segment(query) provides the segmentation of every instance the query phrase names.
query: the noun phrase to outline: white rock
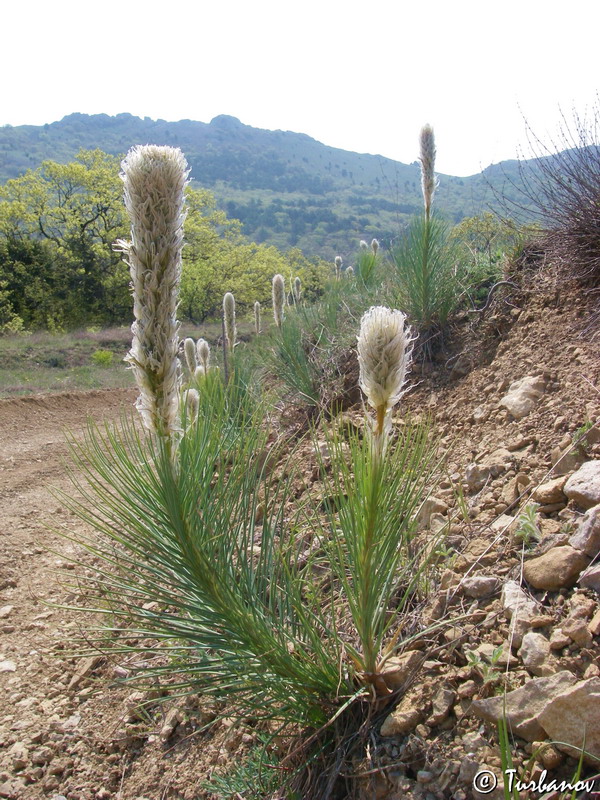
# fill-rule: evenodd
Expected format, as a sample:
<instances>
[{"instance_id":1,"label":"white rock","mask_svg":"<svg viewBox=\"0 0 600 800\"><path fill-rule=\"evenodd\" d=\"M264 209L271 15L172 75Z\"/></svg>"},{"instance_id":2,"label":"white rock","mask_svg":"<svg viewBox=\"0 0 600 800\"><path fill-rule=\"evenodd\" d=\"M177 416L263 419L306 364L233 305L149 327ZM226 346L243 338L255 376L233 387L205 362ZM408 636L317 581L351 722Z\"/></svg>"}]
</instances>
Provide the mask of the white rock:
<instances>
[{"instance_id":1,"label":"white rock","mask_svg":"<svg viewBox=\"0 0 600 800\"><path fill-rule=\"evenodd\" d=\"M500 405L506 408L514 418L520 419L528 415L535 407L544 392L545 382L541 376L536 377L528 376L510 384L508 393L500 400Z\"/></svg>"},{"instance_id":2,"label":"white rock","mask_svg":"<svg viewBox=\"0 0 600 800\"><path fill-rule=\"evenodd\" d=\"M564 488L564 494L585 509L590 508L600 503L600 460L586 461L567 481Z\"/></svg>"},{"instance_id":3,"label":"white rock","mask_svg":"<svg viewBox=\"0 0 600 800\"><path fill-rule=\"evenodd\" d=\"M541 676L553 674L555 670L551 664L550 647L550 643L542 634L531 631L524 634L521 647L519 653L524 665L530 673L537 676Z\"/></svg>"},{"instance_id":4,"label":"white rock","mask_svg":"<svg viewBox=\"0 0 600 800\"><path fill-rule=\"evenodd\" d=\"M502 603L506 615L510 620L514 615L523 616L534 616L537 612L537 605L535 601L529 597L517 582L513 580L509 580L505 584L502 591Z\"/></svg>"},{"instance_id":5,"label":"white rock","mask_svg":"<svg viewBox=\"0 0 600 800\"><path fill-rule=\"evenodd\" d=\"M476 716L495 724L505 715L510 730L516 735L529 741L542 741L547 738L546 731L541 722L541 714L550 702L561 695L576 683L576 678L570 671L564 670L549 677L533 678L521 687L503 695L473 702L471 708Z\"/></svg>"},{"instance_id":6,"label":"white rock","mask_svg":"<svg viewBox=\"0 0 600 800\"><path fill-rule=\"evenodd\" d=\"M593 558L600 553L600 504L589 509L579 523L577 531L570 537L569 544L575 549L582 551L591 558Z\"/></svg>"},{"instance_id":7,"label":"white rock","mask_svg":"<svg viewBox=\"0 0 600 800\"><path fill-rule=\"evenodd\" d=\"M591 589L600 594L600 564L596 564L591 566L581 574L578 581L580 586Z\"/></svg>"},{"instance_id":8,"label":"white rock","mask_svg":"<svg viewBox=\"0 0 600 800\"><path fill-rule=\"evenodd\" d=\"M567 688L548 702L539 714L539 722L548 735L560 749L570 754L575 758L579 758L581 748L585 747L584 760L589 764L600 764L600 727L597 722L600 718L600 678L591 678Z\"/></svg>"}]
</instances>

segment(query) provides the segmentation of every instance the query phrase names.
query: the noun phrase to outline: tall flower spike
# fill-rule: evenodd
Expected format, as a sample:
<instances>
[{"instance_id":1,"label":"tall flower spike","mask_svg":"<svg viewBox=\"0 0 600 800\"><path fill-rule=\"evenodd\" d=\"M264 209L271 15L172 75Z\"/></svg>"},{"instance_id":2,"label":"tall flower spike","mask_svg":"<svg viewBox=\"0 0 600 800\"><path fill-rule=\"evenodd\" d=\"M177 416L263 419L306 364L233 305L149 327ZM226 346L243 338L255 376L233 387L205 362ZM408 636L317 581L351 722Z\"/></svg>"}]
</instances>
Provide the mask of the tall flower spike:
<instances>
[{"instance_id":1,"label":"tall flower spike","mask_svg":"<svg viewBox=\"0 0 600 800\"><path fill-rule=\"evenodd\" d=\"M197 356L196 345L193 339L188 337L184 341L184 353L186 362L190 375L194 375L197 365Z\"/></svg>"},{"instance_id":2,"label":"tall flower spike","mask_svg":"<svg viewBox=\"0 0 600 800\"><path fill-rule=\"evenodd\" d=\"M258 335L261 333L261 307L259 301L255 301L254 306L254 316L255 334Z\"/></svg>"},{"instance_id":3,"label":"tall flower spike","mask_svg":"<svg viewBox=\"0 0 600 800\"><path fill-rule=\"evenodd\" d=\"M272 296L274 320L278 328L281 328L283 320L283 312L285 292L285 282L283 277L281 274L277 274L273 277L272 288Z\"/></svg>"},{"instance_id":4,"label":"tall flower spike","mask_svg":"<svg viewBox=\"0 0 600 800\"><path fill-rule=\"evenodd\" d=\"M359 245L360 249L366 250L368 249L368 245L366 241L361 239Z\"/></svg>"},{"instance_id":5,"label":"tall flower spike","mask_svg":"<svg viewBox=\"0 0 600 800\"><path fill-rule=\"evenodd\" d=\"M355 272L353 266L348 266L346 270L345 271L345 277L349 278L354 277Z\"/></svg>"},{"instance_id":6,"label":"tall flower spike","mask_svg":"<svg viewBox=\"0 0 600 800\"><path fill-rule=\"evenodd\" d=\"M223 301L223 310L225 326L225 330L229 352L233 352L237 336L236 325L235 302L234 296L231 292L227 292L224 296Z\"/></svg>"},{"instance_id":7,"label":"tall flower spike","mask_svg":"<svg viewBox=\"0 0 600 800\"><path fill-rule=\"evenodd\" d=\"M294 281L294 287L293 285L294 295L295 302L299 302L301 297L301 279L297 276Z\"/></svg>"},{"instance_id":8,"label":"tall flower spike","mask_svg":"<svg viewBox=\"0 0 600 800\"><path fill-rule=\"evenodd\" d=\"M335 267L335 273L337 278L339 278L341 273L342 261L342 257L338 255L339 256L336 256L334 261Z\"/></svg>"},{"instance_id":9,"label":"tall flower spike","mask_svg":"<svg viewBox=\"0 0 600 800\"><path fill-rule=\"evenodd\" d=\"M196 344L198 360L200 365L203 369L204 373L208 372L210 359L210 347L208 343L204 338L199 338Z\"/></svg>"},{"instance_id":10,"label":"tall flower spike","mask_svg":"<svg viewBox=\"0 0 600 800\"><path fill-rule=\"evenodd\" d=\"M377 239L373 238L371 244L371 248L373 253L376 257L379 247L379 243Z\"/></svg>"},{"instance_id":11,"label":"tall flower spike","mask_svg":"<svg viewBox=\"0 0 600 800\"><path fill-rule=\"evenodd\" d=\"M403 312L385 307L379 306L371 308L363 315L358 340L359 384L367 398L367 402L376 411L376 419L373 431L375 435L381 437L388 429L392 409L404 393L407 376L412 354L412 340L410 328L406 324L406 316Z\"/></svg>"},{"instance_id":12,"label":"tall flower spike","mask_svg":"<svg viewBox=\"0 0 600 800\"><path fill-rule=\"evenodd\" d=\"M420 156L422 188L426 216L429 220L434 195L437 184L434 172L436 152L434 135L432 127L427 124L421 129L420 136Z\"/></svg>"},{"instance_id":13,"label":"tall flower spike","mask_svg":"<svg viewBox=\"0 0 600 800\"><path fill-rule=\"evenodd\" d=\"M132 147L122 164L121 177L124 183L124 200L131 224L131 241L118 241L116 247L123 252L130 269L133 290L134 314L132 347L125 360L131 365L140 393L136 406L141 414L146 428L161 435L172 436L178 429L179 392L181 379L178 355L178 322L176 316L181 270L181 251L183 243L184 192L189 170L183 154L176 148L147 145Z\"/></svg>"}]
</instances>

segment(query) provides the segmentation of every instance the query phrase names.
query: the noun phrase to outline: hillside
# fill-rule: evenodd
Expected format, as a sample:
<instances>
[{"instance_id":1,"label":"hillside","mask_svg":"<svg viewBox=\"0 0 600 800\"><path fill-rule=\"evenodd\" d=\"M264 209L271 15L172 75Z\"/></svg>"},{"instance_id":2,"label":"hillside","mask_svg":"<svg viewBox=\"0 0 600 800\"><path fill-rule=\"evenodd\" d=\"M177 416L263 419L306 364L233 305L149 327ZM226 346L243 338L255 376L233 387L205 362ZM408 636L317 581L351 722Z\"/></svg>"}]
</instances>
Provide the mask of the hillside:
<instances>
[{"instance_id":1,"label":"hillside","mask_svg":"<svg viewBox=\"0 0 600 800\"><path fill-rule=\"evenodd\" d=\"M421 376L403 403L413 411L431 410L434 433L447 457L447 474L428 510L429 525L449 525L448 548L439 554L443 588L424 609L431 619L446 618L447 626L403 653L405 685L393 716L384 710L373 734L371 758L354 771L367 775L363 796L392 799L503 798L502 788L488 793L473 790L474 776L482 769L500 776L500 756L494 714L505 693L517 776L537 776L548 768L548 780L571 780L578 760L564 744L542 748L533 741L569 741L597 713L600 612L598 605L598 567L587 572L596 585L559 572L560 556L575 554L569 539L589 517L564 484L586 460L597 466L600 452L597 435L573 451L573 438L586 421L598 421L599 354L588 322L595 306L590 298L535 274L511 299L511 308L501 301L474 331L465 326L452 344L458 357ZM75 660L63 640L91 621L69 610L78 576L94 558L53 532L59 526L70 536L83 536L86 528L52 492L73 489L64 472L65 426L79 437L87 417L115 419L134 402L135 391L110 391L0 401L0 427L6 434L0 457L6 485L0 602L3 655L0 678L9 704L0 725L0 797L36 799L59 793L75 800L170 797L185 800L215 797L201 788L208 775L231 771L258 741L260 732L251 721L219 716L207 731L202 727L217 714L207 700L193 695L158 706L154 690L137 691L123 680L138 666L130 653ZM518 419L501 404L511 383L529 376L539 384L536 400L528 414ZM540 503L535 524L542 543L518 541L513 535L519 511L532 497ZM587 747L598 755L598 735L588 726ZM583 767L582 778L597 776L597 759ZM348 417L359 421L362 412L357 406ZM306 462L307 486L314 469ZM530 700L537 690L546 701ZM61 568L74 578L56 576ZM557 465L557 453L569 454Z\"/></svg>"},{"instance_id":2,"label":"hillside","mask_svg":"<svg viewBox=\"0 0 600 800\"><path fill-rule=\"evenodd\" d=\"M421 207L420 173L417 161L408 165L376 155L358 154L327 146L301 133L261 130L244 124L234 117L222 115L207 123L188 120L173 122L136 117L125 113L113 117L103 114L91 116L77 113L45 126L0 127L0 182L15 177L49 159L67 163L81 148L102 150L113 155L123 154L135 143L166 144L181 147L189 162L193 181L213 191L221 207L244 223L244 233L255 241L285 247L298 246L307 253L331 259L338 253L351 260L360 239L374 237L386 242L396 236L403 223ZM495 202L493 187L509 194L515 191L506 178L517 179L516 162L504 162L465 179L441 174L435 206L452 223L485 210Z\"/></svg>"}]
</instances>

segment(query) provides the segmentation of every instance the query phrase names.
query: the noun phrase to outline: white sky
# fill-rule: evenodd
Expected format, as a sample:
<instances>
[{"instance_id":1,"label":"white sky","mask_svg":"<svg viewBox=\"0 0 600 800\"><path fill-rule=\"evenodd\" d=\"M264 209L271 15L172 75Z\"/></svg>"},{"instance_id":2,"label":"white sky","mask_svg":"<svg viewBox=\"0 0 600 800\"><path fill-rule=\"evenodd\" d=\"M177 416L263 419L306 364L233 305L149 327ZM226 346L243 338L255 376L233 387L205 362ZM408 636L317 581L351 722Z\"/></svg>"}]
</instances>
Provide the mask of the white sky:
<instances>
[{"instance_id":1,"label":"white sky","mask_svg":"<svg viewBox=\"0 0 600 800\"><path fill-rule=\"evenodd\" d=\"M100 3L75 0L4 0L2 13L0 124L39 124L55 121L72 112L113 114L124 112L172 121L186 118L208 122L217 114L229 114L254 127L299 131L337 148L383 155L409 164L418 156L418 131L426 121L434 125L438 152L436 171L461 176L472 174L494 162L516 157L519 144L526 144L522 112L540 137L557 130L560 106L567 112L575 105L582 113L594 100L599 84L598 39L600 4L595 0L572 0L558 4L548 0L361 0L161 0L104 0Z\"/></svg>"}]
</instances>

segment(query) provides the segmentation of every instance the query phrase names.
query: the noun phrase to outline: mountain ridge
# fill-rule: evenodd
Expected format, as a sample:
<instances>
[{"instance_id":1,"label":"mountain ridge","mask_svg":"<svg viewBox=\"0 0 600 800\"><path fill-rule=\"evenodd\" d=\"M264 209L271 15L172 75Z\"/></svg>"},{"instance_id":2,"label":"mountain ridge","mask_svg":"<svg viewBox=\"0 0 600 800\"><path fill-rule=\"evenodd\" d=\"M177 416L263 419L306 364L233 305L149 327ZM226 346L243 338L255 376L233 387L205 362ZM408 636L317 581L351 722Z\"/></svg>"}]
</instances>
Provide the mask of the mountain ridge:
<instances>
[{"instance_id":1,"label":"mountain ridge","mask_svg":"<svg viewBox=\"0 0 600 800\"><path fill-rule=\"evenodd\" d=\"M220 206L243 223L244 232L252 239L286 248L295 246L330 259L337 253L351 254L361 239L373 236L387 242L396 236L409 218L422 209L419 163L405 164L380 155L355 153L326 145L304 133L254 128L227 114L219 114L208 123L191 120L171 121L134 116L126 111L117 115L73 113L57 121L40 126L5 126L0 129L0 183L35 168L47 159L63 162L71 161L80 149L99 149L114 155L125 154L133 144L161 144L181 147L190 165L192 180L213 192ZM502 162L466 179L440 174L440 184L436 194L436 208L451 224L484 211L495 202L488 178L497 183L503 170L495 167L519 162Z\"/></svg>"}]
</instances>

